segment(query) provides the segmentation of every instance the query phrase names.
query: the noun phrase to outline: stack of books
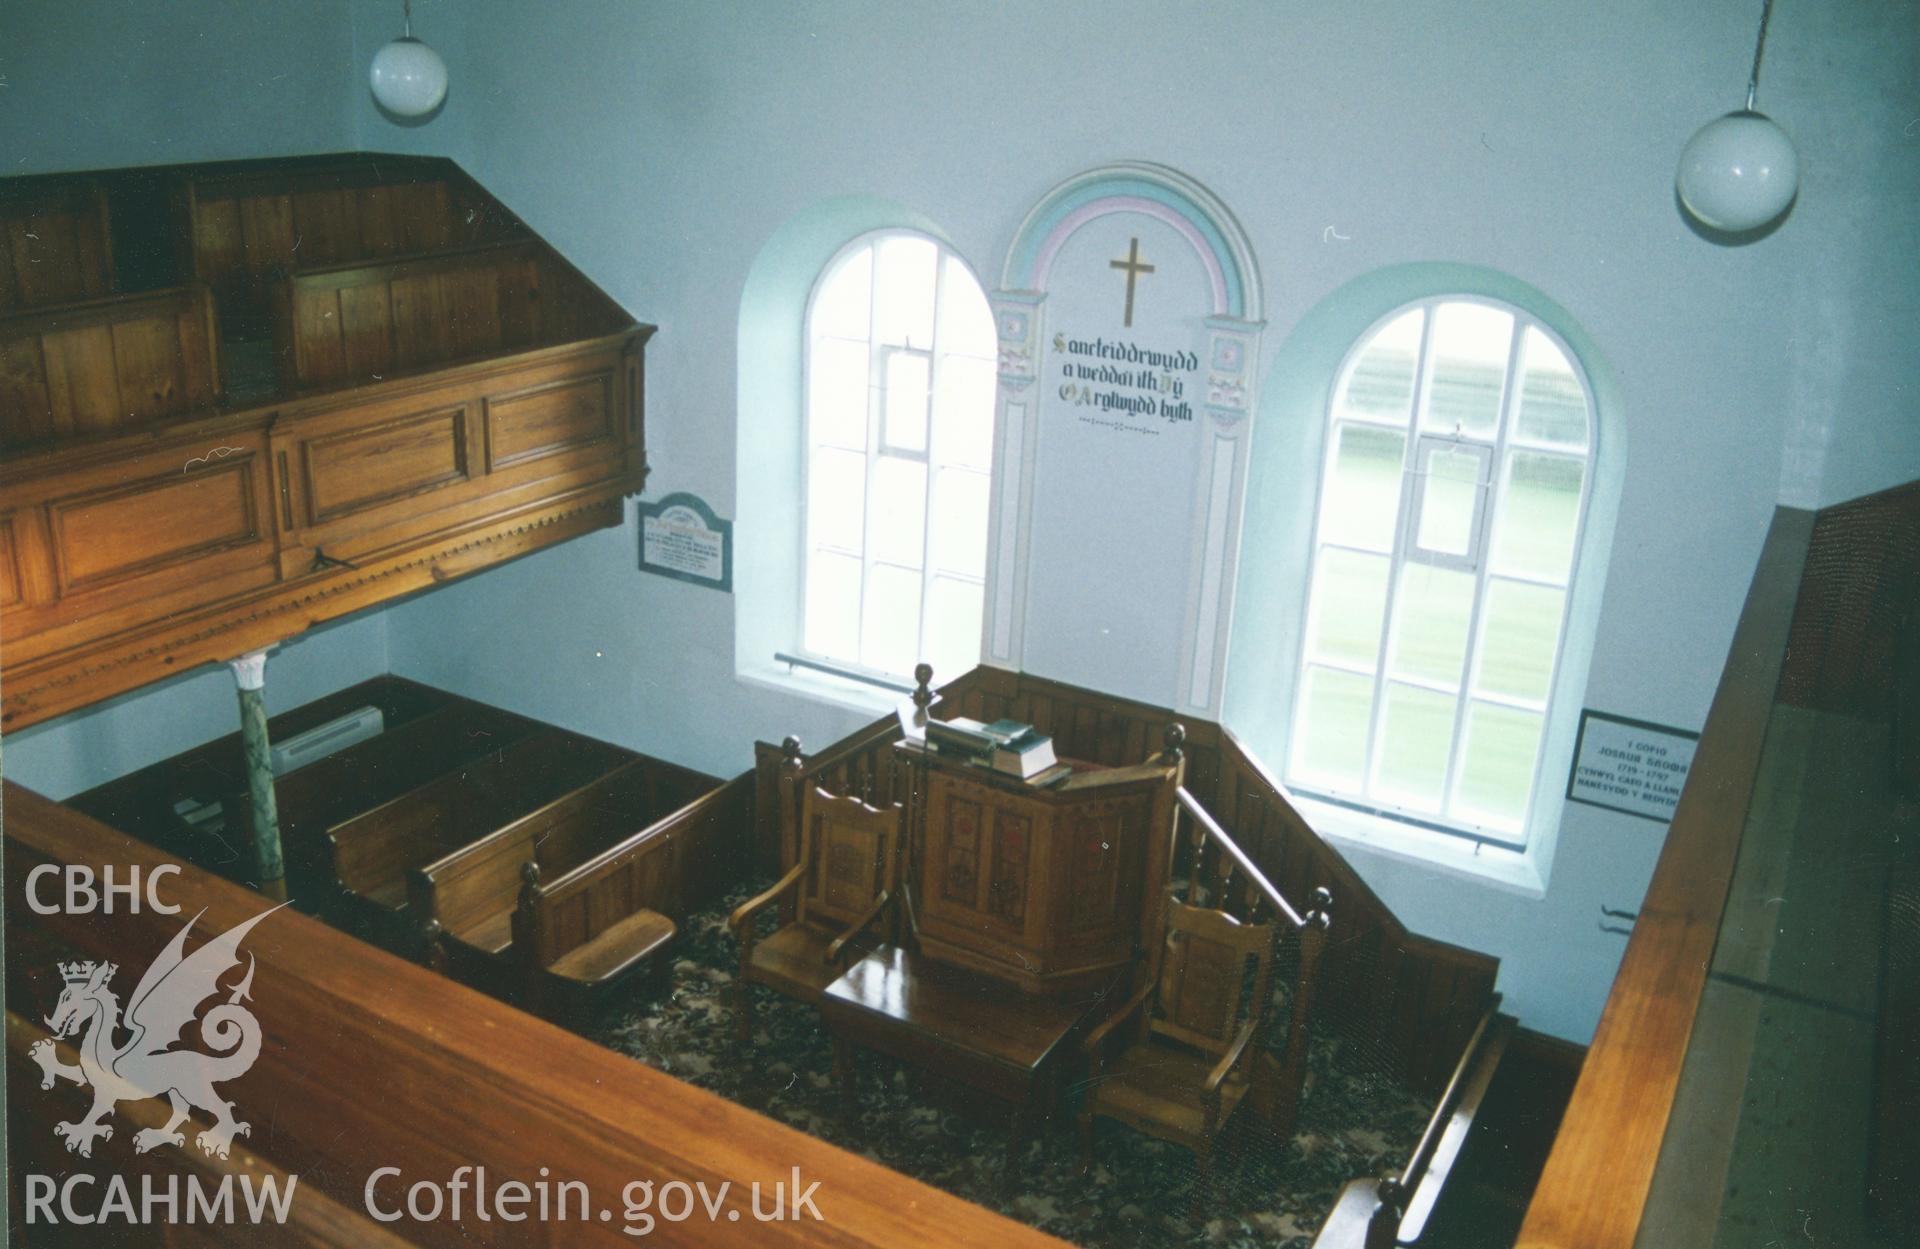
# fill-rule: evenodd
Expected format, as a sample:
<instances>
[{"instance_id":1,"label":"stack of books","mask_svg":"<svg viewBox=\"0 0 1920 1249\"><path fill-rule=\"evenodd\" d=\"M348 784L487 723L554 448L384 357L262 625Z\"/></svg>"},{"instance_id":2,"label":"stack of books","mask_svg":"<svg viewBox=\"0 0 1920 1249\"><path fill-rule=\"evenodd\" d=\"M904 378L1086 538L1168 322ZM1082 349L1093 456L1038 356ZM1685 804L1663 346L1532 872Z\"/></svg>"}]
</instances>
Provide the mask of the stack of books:
<instances>
[{"instance_id":1,"label":"stack of books","mask_svg":"<svg viewBox=\"0 0 1920 1249\"><path fill-rule=\"evenodd\" d=\"M926 726L926 739L929 746L940 754L1038 783L1051 779L1043 774L1057 770L1062 776L1071 769L1057 761L1050 736L1040 733L1031 725L1004 719L988 724L961 716L947 721L929 720Z\"/></svg>"}]
</instances>

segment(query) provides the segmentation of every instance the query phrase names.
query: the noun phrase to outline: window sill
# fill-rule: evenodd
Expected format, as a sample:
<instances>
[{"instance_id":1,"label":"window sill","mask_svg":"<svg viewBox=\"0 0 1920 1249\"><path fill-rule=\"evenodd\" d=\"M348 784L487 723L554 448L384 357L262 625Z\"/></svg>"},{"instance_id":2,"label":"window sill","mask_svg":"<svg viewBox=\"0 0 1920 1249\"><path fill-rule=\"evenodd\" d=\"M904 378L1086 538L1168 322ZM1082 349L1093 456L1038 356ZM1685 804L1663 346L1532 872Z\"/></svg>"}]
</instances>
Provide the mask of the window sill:
<instances>
[{"instance_id":1,"label":"window sill","mask_svg":"<svg viewBox=\"0 0 1920 1249\"><path fill-rule=\"evenodd\" d=\"M804 668L789 669L785 664L769 663L737 670L736 676L741 683L877 717L895 712L906 697L859 682Z\"/></svg>"},{"instance_id":2,"label":"window sill","mask_svg":"<svg viewBox=\"0 0 1920 1249\"><path fill-rule=\"evenodd\" d=\"M1547 883L1531 850L1513 850L1470 842L1405 824L1390 818L1294 795L1294 802L1310 827L1340 848L1352 848L1442 872L1534 900L1544 899Z\"/></svg>"}]
</instances>

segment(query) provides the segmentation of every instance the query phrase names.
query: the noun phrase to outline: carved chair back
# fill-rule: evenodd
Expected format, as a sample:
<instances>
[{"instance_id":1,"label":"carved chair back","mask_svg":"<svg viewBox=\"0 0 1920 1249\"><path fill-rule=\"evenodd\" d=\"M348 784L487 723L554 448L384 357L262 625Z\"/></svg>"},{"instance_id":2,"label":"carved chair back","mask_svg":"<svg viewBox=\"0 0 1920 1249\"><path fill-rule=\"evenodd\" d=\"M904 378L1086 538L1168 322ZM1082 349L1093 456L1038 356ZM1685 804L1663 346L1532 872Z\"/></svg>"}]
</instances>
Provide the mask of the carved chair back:
<instances>
[{"instance_id":1,"label":"carved chair back","mask_svg":"<svg viewBox=\"0 0 1920 1249\"><path fill-rule=\"evenodd\" d=\"M1224 911L1194 906L1169 898L1166 903L1165 945L1160 962L1157 990L1147 1018L1148 1031L1218 1056L1226 1052L1244 1021L1261 1019L1268 998L1275 929L1271 923L1252 924L1235 918Z\"/></svg>"},{"instance_id":2,"label":"carved chair back","mask_svg":"<svg viewBox=\"0 0 1920 1249\"><path fill-rule=\"evenodd\" d=\"M801 922L830 927L845 927L864 918L883 889L897 892L898 867L904 811L899 804L876 808L852 796L837 796L810 784L802 800L800 854L808 867L799 884L796 918Z\"/></svg>"}]
</instances>

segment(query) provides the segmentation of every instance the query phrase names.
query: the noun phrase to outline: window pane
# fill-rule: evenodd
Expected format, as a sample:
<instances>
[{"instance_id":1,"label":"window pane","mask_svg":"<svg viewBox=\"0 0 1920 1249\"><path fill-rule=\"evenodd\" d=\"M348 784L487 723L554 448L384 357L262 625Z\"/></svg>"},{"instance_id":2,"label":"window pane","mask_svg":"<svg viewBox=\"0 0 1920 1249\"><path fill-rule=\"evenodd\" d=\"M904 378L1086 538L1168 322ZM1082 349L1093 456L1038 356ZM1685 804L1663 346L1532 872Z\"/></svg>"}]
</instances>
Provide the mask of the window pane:
<instances>
[{"instance_id":1,"label":"window pane","mask_svg":"<svg viewBox=\"0 0 1920 1249\"><path fill-rule=\"evenodd\" d=\"M922 566L926 517L926 467L923 463L883 455L876 457L873 478L873 524L871 528L872 553L875 559L917 570Z\"/></svg>"},{"instance_id":2,"label":"window pane","mask_svg":"<svg viewBox=\"0 0 1920 1249\"><path fill-rule=\"evenodd\" d=\"M1330 787L1357 793L1362 789L1368 728L1374 681L1370 678L1313 666L1307 667L1301 715L1295 728L1293 750L1296 773Z\"/></svg>"},{"instance_id":3,"label":"window pane","mask_svg":"<svg viewBox=\"0 0 1920 1249\"><path fill-rule=\"evenodd\" d=\"M985 574L990 479L987 474L958 468L938 470L930 520L934 565L936 569L978 578Z\"/></svg>"},{"instance_id":4,"label":"window pane","mask_svg":"<svg viewBox=\"0 0 1920 1249\"><path fill-rule=\"evenodd\" d=\"M869 353L866 343L832 338L815 338L809 362L809 425L811 441L865 452L868 440Z\"/></svg>"},{"instance_id":5,"label":"window pane","mask_svg":"<svg viewBox=\"0 0 1920 1249\"><path fill-rule=\"evenodd\" d=\"M939 324L940 346L943 353L961 354L989 361L997 359L997 337L990 307L978 283L958 257L949 254L943 261L940 291Z\"/></svg>"},{"instance_id":6,"label":"window pane","mask_svg":"<svg viewBox=\"0 0 1920 1249\"><path fill-rule=\"evenodd\" d=\"M1405 425L1408 420L1424 312L1416 308L1384 326L1354 359L1343 381L1333 409L1335 417L1353 417Z\"/></svg>"},{"instance_id":7,"label":"window pane","mask_svg":"<svg viewBox=\"0 0 1920 1249\"><path fill-rule=\"evenodd\" d=\"M1456 697L1391 682L1387 687L1385 717L1382 724L1376 782L1378 793L1395 801L1425 811L1438 812L1441 807L1450 752Z\"/></svg>"},{"instance_id":8,"label":"window pane","mask_svg":"<svg viewBox=\"0 0 1920 1249\"><path fill-rule=\"evenodd\" d=\"M810 554L807 576L805 622L805 648L813 653L850 661L856 660L859 652L858 613L860 598L861 563L857 558L817 551Z\"/></svg>"},{"instance_id":9,"label":"window pane","mask_svg":"<svg viewBox=\"0 0 1920 1249\"><path fill-rule=\"evenodd\" d=\"M1584 469L1581 459L1517 450L1510 454L1499 518L1495 528L1492 563L1493 570L1565 583L1570 571Z\"/></svg>"},{"instance_id":10,"label":"window pane","mask_svg":"<svg viewBox=\"0 0 1920 1249\"><path fill-rule=\"evenodd\" d=\"M934 410L934 455L943 463L960 464L986 471L991 465L996 396L995 363L963 357L943 356L940 362Z\"/></svg>"},{"instance_id":11,"label":"window pane","mask_svg":"<svg viewBox=\"0 0 1920 1249\"><path fill-rule=\"evenodd\" d=\"M1429 384L1421 427L1491 439L1498 421L1501 395L1512 340L1513 317L1505 311L1474 303L1449 303L1436 307L1429 354Z\"/></svg>"},{"instance_id":12,"label":"window pane","mask_svg":"<svg viewBox=\"0 0 1920 1249\"><path fill-rule=\"evenodd\" d=\"M879 343L928 349L932 348L937 247L931 240L917 237L892 237L878 242L874 305L874 338Z\"/></svg>"},{"instance_id":13,"label":"window pane","mask_svg":"<svg viewBox=\"0 0 1920 1249\"><path fill-rule=\"evenodd\" d=\"M1395 606L1390 668L1392 675L1424 680L1456 687L1460 683L1476 583L1473 574L1421 564L1406 564L1402 568Z\"/></svg>"},{"instance_id":14,"label":"window pane","mask_svg":"<svg viewBox=\"0 0 1920 1249\"><path fill-rule=\"evenodd\" d=\"M1518 833L1523 824L1541 732L1541 718L1538 714L1475 702L1468 709L1466 739L1456 803L1459 812L1498 828Z\"/></svg>"},{"instance_id":15,"label":"window pane","mask_svg":"<svg viewBox=\"0 0 1920 1249\"><path fill-rule=\"evenodd\" d=\"M1470 450L1437 447L1424 457L1426 474L1420 495L1421 505L1416 544L1421 549L1440 554L1466 557L1473 551L1475 511L1480 498L1480 474L1483 458Z\"/></svg>"},{"instance_id":16,"label":"window pane","mask_svg":"<svg viewBox=\"0 0 1920 1249\"><path fill-rule=\"evenodd\" d=\"M917 650L921 586L921 574L875 564L870 570L866 591L861 639L860 661L868 666L891 673L908 673L918 660Z\"/></svg>"},{"instance_id":17,"label":"window pane","mask_svg":"<svg viewBox=\"0 0 1920 1249\"><path fill-rule=\"evenodd\" d=\"M873 248L864 247L844 260L822 283L815 295L811 313L811 331L815 336L828 335L865 341L869 334L872 288Z\"/></svg>"},{"instance_id":18,"label":"window pane","mask_svg":"<svg viewBox=\"0 0 1920 1249\"><path fill-rule=\"evenodd\" d=\"M1517 422L1517 434L1521 439L1582 449L1587 443L1588 426L1585 396L1570 363L1558 346L1537 328L1529 327L1524 334L1523 376Z\"/></svg>"},{"instance_id":19,"label":"window pane","mask_svg":"<svg viewBox=\"0 0 1920 1249\"><path fill-rule=\"evenodd\" d=\"M1480 649L1477 688L1483 691L1542 701L1546 700L1559 634L1564 590L1493 578L1489 582L1483 616L1483 635Z\"/></svg>"},{"instance_id":20,"label":"window pane","mask_svg":"<svg viewBox=\"0 0 1920 1249\"><path fill-rule=\"evenodd\" d=\"M1336 549L1323 548L1316 568L1308 651L1311 658L1355 665L1371 671L1376 667L1388 578L1388 558Z\"/></svg>"},{"instance_id":21,"label":"window pane","mask_svg":"<svg viewBox=\"0 0 1920 1249\"><path fill-rule=\"evenodd\" d=\"M808 486L808 541L815 547L832 547L858 555L864 545L865 457L861 454L830 448L815 448L811 456Z\"/></svg>"},{"instance_id":22,"label":"window pane","mask_svg":"<svg viewBox=\"0 0 1920 1249\"><path fill-rule=\"evenodd\" d=\"M1321 527L1323 540L1383 552L1391 551L1400 501L1405 442L1405 434L1391 430L1344 424L1338 427L1336 452L1323 494Z\"/></svg>"},{"instance_id":23,"label":"window pane","mask_svg":"<svg viewBox=\"0 0 1920 1249\"><path fill-rule=\"evenodd\" d=\"M924 453L927 446L928 405L931 359L928 355L896 351L886 355L884 441L889 447Z\"/></svg>"},{"instance_id":24,"label":"window pane","mask_svg":"<svg viewBox=\"0 0 1920 1249\"><path fill-rule=\"evenodd\" d=\"M984 585L937 576L930 587L927 620L927 640L922 658L933 665L937 680L945 680L970 670L979 663L983 610Z\"/></svg>"}]
</instances>

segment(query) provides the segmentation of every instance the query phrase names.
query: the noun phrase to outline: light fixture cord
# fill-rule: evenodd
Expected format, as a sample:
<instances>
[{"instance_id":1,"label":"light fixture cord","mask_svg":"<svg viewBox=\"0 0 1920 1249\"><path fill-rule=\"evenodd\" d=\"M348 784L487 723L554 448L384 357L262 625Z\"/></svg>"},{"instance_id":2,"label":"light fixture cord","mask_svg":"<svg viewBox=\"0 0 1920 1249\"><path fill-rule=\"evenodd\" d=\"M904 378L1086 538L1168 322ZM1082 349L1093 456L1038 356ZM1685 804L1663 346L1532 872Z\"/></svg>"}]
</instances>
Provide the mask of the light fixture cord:
<instances>
[{"instance_id":1,"label":"light fixture cord","mask_svg":"<svg viewBox=\"0 0 1920 1249\"><path fill-rule=\"evenodd\" d=\"M1748 85L1746 107L1747 111L1754 111L1758 82L1773 0L1763 0L1763 8L1752 69Z\"/></svg>"},{"instance_id":2,"label":"light fixture cord","mask_svg":"<svg viewBox=\"0 0 1920 1249\"><path fill-rule=\"evenodd\" d=\"M411 0L403 0L403 37L411 39ZM1749 95L1749 107L1751 107L1752 90L1750 86ZM1765 0L1770 8L1771 0ZM1763 38L1764 36L1764 17L1763 19ZM1756 60L1756 76L1757 74L1757 58Z\"/></svg>"}]
</instances>

